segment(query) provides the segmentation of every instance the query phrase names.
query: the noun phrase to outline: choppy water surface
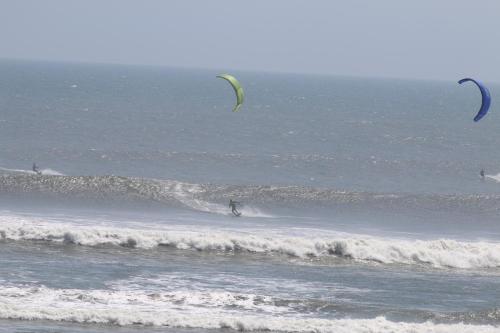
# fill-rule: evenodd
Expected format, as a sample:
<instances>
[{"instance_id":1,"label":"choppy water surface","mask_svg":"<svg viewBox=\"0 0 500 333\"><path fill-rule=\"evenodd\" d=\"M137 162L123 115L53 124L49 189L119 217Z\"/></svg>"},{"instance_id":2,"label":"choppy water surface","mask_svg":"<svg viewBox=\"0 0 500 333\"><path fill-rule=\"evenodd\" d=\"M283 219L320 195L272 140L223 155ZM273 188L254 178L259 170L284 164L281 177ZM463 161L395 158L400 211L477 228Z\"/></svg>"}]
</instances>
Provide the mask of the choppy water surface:
<instances>
[{"instance_id":1,"label":"choppy water surface","mask_svg":"<svg viewBox=\"0 0 500 333\"><path fill-rule=\"evenodd\" d=\"M500 332L500 176L498 116L495 104L485 120L473 124L479 94L473 87L459 86L454 82L423 82L247 73L236 73L245 88L247 99L241 113L232 113L233 91L211 71L115 66L13 62L2 61L0 85L0 332L140 332L231 330L297 332ZM230 198L241 201L242 218L233 217L227 205ZM42 168L42 176L29 171L33 161ZM499 97L500 86L490 85L493 98ZM486 169L486 180L479 179L479 169Z\"/></svg>"}]
</instances>

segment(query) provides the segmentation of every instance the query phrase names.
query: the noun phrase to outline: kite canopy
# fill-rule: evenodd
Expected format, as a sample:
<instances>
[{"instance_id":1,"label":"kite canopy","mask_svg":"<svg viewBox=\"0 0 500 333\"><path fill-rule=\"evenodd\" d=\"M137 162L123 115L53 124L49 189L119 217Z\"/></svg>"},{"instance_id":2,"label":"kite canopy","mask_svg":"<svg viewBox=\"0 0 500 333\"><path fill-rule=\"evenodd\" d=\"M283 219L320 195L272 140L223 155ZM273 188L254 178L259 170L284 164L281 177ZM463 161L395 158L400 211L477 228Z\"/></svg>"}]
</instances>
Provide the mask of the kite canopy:
<instances>
[{"instance_id":1,"label":"kite canopy","mask_svg":"<svg viewBox=\"0 0 500 333\"><path fill-rule=\"evenodd\" d=\"M491 98L489 90L485 87L482 83L470 78L464 78L457 82L460 84L470 81L474 82L478 87L480 90L482 97L482 103L479 111L474 118L475 123L476 122L483 118L487 113L489 109L491 102Z\"/></svg>"},{"instance_id":2,"label":"kite canopy","mask_svg":"<svg viewBox=\"0 0 500 333\"><path fill-rule=\"evenodd\" d=\"M234 76L227 74L222 74L217 76L219 78L225 79L226 80L230 83L234 90L236 95L237 101L237 102L234 108L233 107L233 112L239 111L239 109L241 106L244 100L244 94L243 89L238 81Z\"/></svg>"}]
</instances>

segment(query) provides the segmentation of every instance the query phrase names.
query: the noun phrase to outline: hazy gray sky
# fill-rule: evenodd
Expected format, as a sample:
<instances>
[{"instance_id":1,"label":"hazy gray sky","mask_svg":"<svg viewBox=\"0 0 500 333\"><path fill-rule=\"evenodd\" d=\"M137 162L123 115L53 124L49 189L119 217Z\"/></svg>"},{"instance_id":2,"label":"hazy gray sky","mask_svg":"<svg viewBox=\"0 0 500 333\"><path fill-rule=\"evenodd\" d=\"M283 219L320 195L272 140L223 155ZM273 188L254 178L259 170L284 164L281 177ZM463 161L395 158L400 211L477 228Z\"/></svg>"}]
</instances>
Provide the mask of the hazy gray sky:
<instances>
[{"instance_id":1,"label":"hazy gray sky","mask_svg":"<svg viewBox=\"0 0 500 333\"><path fill-rule=\"evenodd\" d=\"M487 81L500 81L500 0L278 0L43 0L0 0L0 58L59 60L83 62L101 62L211 68L316 73L363 76L445 79L452 80L465 76L472 76Z\"/></svg>"}]
</instances>

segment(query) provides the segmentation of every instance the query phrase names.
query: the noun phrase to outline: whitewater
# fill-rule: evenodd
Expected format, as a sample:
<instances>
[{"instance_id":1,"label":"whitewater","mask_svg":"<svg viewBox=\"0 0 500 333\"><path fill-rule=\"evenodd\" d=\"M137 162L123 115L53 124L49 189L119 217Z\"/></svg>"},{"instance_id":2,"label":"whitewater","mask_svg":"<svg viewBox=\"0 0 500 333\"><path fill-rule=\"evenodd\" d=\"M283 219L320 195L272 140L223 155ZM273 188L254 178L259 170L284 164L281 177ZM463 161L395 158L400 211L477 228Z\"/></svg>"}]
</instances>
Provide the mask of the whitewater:
<instances>
[{"instance_id":1,"label":"whitewater","mask_svg":"<svg viewBox=\"0 0 500 333\"><path fill-rule=\"evenodd\" d=\"M225 226L220 227L201 225L163 225L139 223L115 219L112 224L104 222L92 225L95 220L78 219L72 223L67 220L62 224L60 218L48 217L19 216L3 213L0 217L2 224L0 228L0 236L2 240L48 242L95 247L106 245L137 248L146 250L158 247L170 247L181 250L192 250L212 252L275 254L305 259L310 258L340 257L354 260L389 264L426 265L439 268L485 269L490 268L500 268L500 242L482 241L467 242L450 239L421 240L386 238L309 228L283 227L277 229L270 227L256 229L247 223L245 229ZM134 228L122 227L128 224Z\"/></svg>"}]
</instances>

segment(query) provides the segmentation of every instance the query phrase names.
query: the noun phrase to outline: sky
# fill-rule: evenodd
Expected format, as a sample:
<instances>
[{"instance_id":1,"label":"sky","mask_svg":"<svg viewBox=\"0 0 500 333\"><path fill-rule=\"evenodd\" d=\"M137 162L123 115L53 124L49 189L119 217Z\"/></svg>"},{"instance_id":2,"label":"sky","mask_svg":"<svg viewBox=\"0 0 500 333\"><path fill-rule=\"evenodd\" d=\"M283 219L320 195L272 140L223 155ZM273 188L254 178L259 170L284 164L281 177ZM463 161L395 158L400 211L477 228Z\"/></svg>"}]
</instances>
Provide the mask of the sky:
<instances>
[{"instance_id":1,"label":"sky","mask_svg":"<svg viewBox=\"0 0 500 333\"><path fill-rule=\"evenodd\" d=\"M232 70L303 73L371 77L387 77L448 80L469 76L486 81L500 82L500 0L248 0L0 0L0 58L152 65Z\"/></svg>"}]
</instances>

